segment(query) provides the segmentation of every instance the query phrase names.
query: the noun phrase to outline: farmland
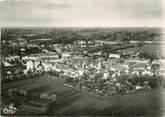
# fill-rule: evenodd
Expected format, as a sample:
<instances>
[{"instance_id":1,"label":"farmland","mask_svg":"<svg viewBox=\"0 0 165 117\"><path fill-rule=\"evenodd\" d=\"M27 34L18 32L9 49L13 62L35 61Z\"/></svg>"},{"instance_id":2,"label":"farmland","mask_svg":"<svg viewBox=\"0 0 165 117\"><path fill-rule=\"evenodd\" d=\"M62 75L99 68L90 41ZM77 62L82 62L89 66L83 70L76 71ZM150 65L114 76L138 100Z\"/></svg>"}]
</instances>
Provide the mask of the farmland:
<instances>
[{"instance_id":1,"label":"farmland","mask_svg":"<svg viewBox=\"0 0 165 117\"><path fill-rule=\"evenodd\" d=\"M1 90L2 90L1 98L2 102L6 102L4 101L11 102L6 98L5 97L7 89L14 88L22 89L23 90L27 90L30 95L34 96L38 96L42 93L55 94L57 94L57 103L53 105L52 106L47 115L102 115L150 115L154 116L158 115L162 115L163 112L165 112L165 108L161 101L165 95L165 89L159 88L151 90L147 92L143 92L134 94L126 95L120 95L109 97L96 97L95 95L87 93L88 92L83 92L77 89L64 85L64 79L62 79L55 77L47 75L48 76L44 76L32 79L26 79L15 81L10 82L2 84ZM24 113L19 113L19 115L24 115ZM16 100L12 100L14 104Z\"/></svg>"}]
</instances>

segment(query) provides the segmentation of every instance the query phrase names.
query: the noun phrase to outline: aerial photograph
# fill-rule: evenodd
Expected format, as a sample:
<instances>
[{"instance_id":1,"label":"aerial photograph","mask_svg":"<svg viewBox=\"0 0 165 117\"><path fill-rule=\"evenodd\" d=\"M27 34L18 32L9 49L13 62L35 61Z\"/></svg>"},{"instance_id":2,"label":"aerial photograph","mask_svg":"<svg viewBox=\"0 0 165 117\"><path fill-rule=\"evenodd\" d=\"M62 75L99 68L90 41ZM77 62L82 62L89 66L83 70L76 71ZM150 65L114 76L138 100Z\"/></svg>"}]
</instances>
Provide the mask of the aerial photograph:
<instances>
[{"instance_id":1,"label":"aerial photograph","mask_svg":"<svg viewBox=\"0 0 165 117\"><path fill-rule=\"evenodd\" d=\"M93 0L89 1L73 0L64 1L64 0L41 1L23 0L0 0L1 12L1 42L0 47L1 55L1 116L92 116L165 116L165 50L164 30L161 24L161 0L156 1L152 0L136 1L138 0L127 0L123 1L117 0Z\"/></svg>"}]
</instances>

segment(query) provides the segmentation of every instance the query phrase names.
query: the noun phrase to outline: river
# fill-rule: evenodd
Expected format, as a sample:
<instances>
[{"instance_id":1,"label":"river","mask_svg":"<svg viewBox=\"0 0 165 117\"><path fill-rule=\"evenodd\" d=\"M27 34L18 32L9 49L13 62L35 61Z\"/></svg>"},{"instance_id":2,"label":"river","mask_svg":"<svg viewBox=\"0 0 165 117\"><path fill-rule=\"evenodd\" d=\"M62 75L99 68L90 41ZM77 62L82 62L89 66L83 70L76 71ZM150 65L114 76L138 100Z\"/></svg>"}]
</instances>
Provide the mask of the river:
<instances>
[{"instance_id":1,"label":"river","mask_svg":"<svg viewBox=\"0 0 165 117\"><path fill-rule=\"evenodd\" d=\"M153 43L155 44L143 44L142 46L138 47L130 48L122 50L122 51L129 52L131 51L143 53L149 53L147 54L152 55L156 56L159 52L159 54L164 56L165 54L164 55L165 49L165 44L157 44Z\"/></svg>"}]
</instances>

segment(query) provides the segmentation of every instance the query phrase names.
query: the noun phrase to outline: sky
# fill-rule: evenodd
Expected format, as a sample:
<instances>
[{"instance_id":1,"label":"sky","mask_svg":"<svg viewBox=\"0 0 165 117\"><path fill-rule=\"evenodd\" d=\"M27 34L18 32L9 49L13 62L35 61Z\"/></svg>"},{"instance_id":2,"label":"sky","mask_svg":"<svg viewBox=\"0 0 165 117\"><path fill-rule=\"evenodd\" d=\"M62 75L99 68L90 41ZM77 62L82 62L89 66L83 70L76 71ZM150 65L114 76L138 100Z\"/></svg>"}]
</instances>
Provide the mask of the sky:
<instances>
[{"instance_id":1,"label":"sky","mask_svg":"<svg viewBox=\"0 0 165 117\"><path fill-rule=\"evenodd\" d=\"M129 27L134 26L139 27L150 26L148 27L154 26L158 27L162 25L163 9L162 0L0 0L0 26L5 27L15 26L17 27L21 26L26 27L34 26L32 27L49 26L73 26L98 27L102 26L105 27L115 27L115 26L119 27L124 26Z\"/></svg>"}]
</instances>

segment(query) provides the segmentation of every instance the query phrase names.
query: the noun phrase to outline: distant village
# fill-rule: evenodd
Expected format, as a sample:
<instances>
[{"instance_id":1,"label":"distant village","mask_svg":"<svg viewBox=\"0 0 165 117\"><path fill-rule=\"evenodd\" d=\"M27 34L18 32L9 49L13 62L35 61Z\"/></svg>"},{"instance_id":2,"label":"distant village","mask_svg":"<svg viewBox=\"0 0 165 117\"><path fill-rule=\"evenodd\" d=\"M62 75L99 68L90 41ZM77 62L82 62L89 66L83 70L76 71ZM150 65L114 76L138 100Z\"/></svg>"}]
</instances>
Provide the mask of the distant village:
<instances>
[{"instance_id":1,"label":"distant village","mask_svg":"<svg viewBox=\"0 0 165 117\"><path fill-rule=\"evenodd\" d=\"M37 76L48 74L59 76L61 78L65 78L67 83L76 87L93 92L99 95L111 95L121 93L129 93L134 92L137 90L146 89L144 90L150 89L159 85L162 78L165 74L165 72L163 68L165 64L165 60L163 56L162 57L159 51L156 58L145 57L139 52L129 51L131 52L120 51L124 48L135 47L139 46L135 42L131 42L134 44L129 44L125 46L123 42L119 41L117 42L104 40L76 40L71 43L65 44L60 43L54 44L43 44L52 39L47 38L36 39L31 41L28 41L23 38L17 38L14 42L10 40L3 40L1 45L6 44L13 46L19 46L19 55L8 55L7 57L3 57L1 62L2 70L2 83L5 82ZM157 79L156 83L151 83L150 79ZM115 48L118 44L123 46L119 47ZM41 40L42 44L38 44ZM26 35L29 36L35 36L33 35ZM111 89L110 91L106 89Z\"/></svg>"}]
</instances>

